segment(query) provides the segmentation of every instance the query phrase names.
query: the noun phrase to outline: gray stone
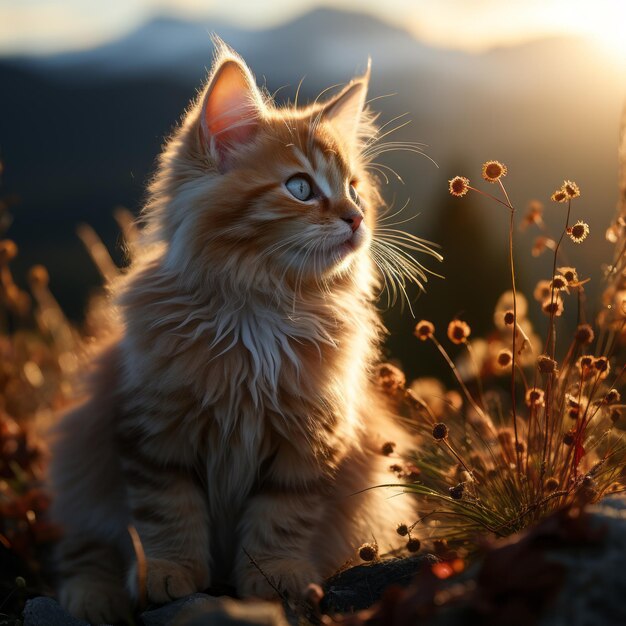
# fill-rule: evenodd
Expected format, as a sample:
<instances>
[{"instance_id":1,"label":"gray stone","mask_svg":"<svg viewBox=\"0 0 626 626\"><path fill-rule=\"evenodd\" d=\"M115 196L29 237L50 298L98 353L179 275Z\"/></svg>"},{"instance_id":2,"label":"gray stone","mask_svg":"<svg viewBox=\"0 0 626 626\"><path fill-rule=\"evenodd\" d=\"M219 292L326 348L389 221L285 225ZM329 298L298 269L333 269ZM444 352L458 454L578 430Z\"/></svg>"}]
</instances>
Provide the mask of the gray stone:
<instances>
[{"instance_id":1,"label":"gray stone","mask_svg":"<svg viewBox=\"0 0 626 626\"><path fill-rule=\"evenodd\" d=\"M87 622L73 617L64 610L54 599L46 597L38 597L28 601L25 607L23 617L24 626L89 626Z\"/></svg>"},{"instance_id":2,"label":"gray stone","mask_svg":"<svg viewBox=\"0 0 626 626\"><path fill-rule=\"evenodd\" d=\"M146 611L141 615L143 626L288 626L284 613L279 604L266 602L242 602L227 598L217 598L201 593L197 593L157 608ZM86 621L74 618L61 607L55 599L44 597L38 597L27 602L24 612L24 626L90 626Z\"/></svg>"},{"instance_id":3,"label":"gray stone","mask_svg":"<svg viewBox=\"0 0 626 626\"><path fill-rule=\"evenodd\" d=\"M564 564L567 569L565 584L556 601L544 616L541 622L542 626L594 626L626 624L626 506L626 496L614 496L605 499L587 510L592 516L592 525L599 531L604 530L605 534L601 542L596 545L584 546L551 552L547 555L549 559Z\"/></svg>"}]
</instances>

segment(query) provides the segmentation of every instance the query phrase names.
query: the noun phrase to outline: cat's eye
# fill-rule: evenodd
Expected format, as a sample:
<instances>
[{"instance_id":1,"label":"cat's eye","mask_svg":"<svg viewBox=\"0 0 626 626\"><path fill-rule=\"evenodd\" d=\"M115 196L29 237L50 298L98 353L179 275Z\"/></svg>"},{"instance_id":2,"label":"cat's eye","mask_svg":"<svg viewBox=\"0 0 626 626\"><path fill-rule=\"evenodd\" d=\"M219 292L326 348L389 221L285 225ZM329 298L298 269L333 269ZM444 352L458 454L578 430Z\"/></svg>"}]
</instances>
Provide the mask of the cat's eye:
<instances>
[{"instance_id":1,"label":"cat's eye","mask_svg":"<svg viewBox=\"0 0 626 626\"><path fill-rule=\"evenodd\" d=\"M360 200L358 192L354 183L351 183L349 189L350 197L352 201L356 204L360 204Z\"/></svg>"},{"instance_id":2,"label":"cat's eye","mask_svg":"<svg viewBox=\"0 0 626 626\"><path fill-rule=\"evenodd\" d=\"M297 175L292 177L286 182L286 186L290 193L297 199L301 201L307 201L313 197L313 193L311 184L307 178L301 175Z\"/></svg>"}]
</instances>

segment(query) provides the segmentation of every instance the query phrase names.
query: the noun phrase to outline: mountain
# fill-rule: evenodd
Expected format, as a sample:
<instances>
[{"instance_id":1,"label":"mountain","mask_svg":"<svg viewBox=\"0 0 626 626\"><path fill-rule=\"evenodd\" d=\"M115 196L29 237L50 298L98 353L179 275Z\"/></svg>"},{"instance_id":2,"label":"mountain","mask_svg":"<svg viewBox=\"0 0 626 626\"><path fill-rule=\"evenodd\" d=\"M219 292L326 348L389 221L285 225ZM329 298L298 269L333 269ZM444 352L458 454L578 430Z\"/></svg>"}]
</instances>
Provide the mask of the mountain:
<instances>
[{"instance_id":1,"label":"mountain","mask_svg":"<svg viewBox=\"0 0 626 626\"><path fill-rule=\"evenodd\" d=\"M459 201L447 195L447 180L458 173L479 180L481 162L496 157L508 165L507 187L521 212L529 198L546 199L565 177L576 180L584 192L572 218L589 220L592 234L584 246L571 251L574 262L596 270L609 255L602 236L615 208L618 122L624 94L624 73L590 44L574 39L548 39L472 54L429 47L415 40L408 32L367 15L321 9L269 30L244 30L209 20L201 23L158 17L119 39L90 50L55 55L0 59L0 155L5 163L4 191L21 196L10 233L22 249L16 268L22 275L28 266L41 261L50 268L53 290L73 317L80 317L89 287L98 279L73 232L78 221L89 221L114 251L118 235L111 211L119 204L138 210L160 146L205 77L211 58L210 32L215 32L247 59L260 82L281 101L293 97L300 79L305 76L299 100L313 100L327 86L347 81L373 57L370 97L382 123L407 113L387 128L412 120L388 139L423 141L439 169L424 157L404 152L386 154L380 160L403 176L404 186L393 179L384 188L385 197L399 208L410 198L409 212L421 214L405 226L425 237L455 229L453 217ZM446 319L464 311L470 320L482 316L506 286L492 267L483 267L478 280L493 273L492 296L481 302L459 302L453 285L468 279L463 267L445 265L434 268L446 275L446 283L436 279L429 283L429 294L418 302L418 310ZM475 220L482 240L462 243L475 246L475 259L505 258L507 212L495 205L477 201ZM525 235L518 250L522 286L531 291L534 281L550 272L545 258L529 259L530 235ZM397 330L391 343L394 355L409 341L411 318L395 309L388 315ZM548 227L562 229L562 207L549 206L546 211ZM594 274L590 289L599 283Z\"/></svg>"}]
</instances>

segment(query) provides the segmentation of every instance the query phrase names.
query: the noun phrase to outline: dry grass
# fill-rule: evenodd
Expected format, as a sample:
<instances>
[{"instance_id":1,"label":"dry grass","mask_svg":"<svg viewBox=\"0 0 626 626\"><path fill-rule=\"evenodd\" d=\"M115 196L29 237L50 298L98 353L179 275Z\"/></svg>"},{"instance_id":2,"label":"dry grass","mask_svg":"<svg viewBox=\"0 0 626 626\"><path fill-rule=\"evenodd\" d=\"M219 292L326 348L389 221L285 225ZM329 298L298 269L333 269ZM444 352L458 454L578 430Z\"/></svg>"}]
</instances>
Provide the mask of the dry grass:
<instances>
[{"instance_id":1,"label":"dry grass","mask_svg":"<svg viewBox=\"0 0 626 626\"><path fill-rule=\"evenodd\" d=\"M626 341L625 221L620 217L606 235L616 247L614 263L606 270L603 302L594 324L587 322L585 278L565 261L573 246L582 245L590 229L581 219L571 225L572 215L578 211L580 188L568 180L552 195L552 210L562 212L564 225L556 238L545 232L542 203L532 201L519 227L539 229L543 246L534 245L532 255L549 254L546 279L538 284L534 293L535 304L547 318L547 332L543 340L536 334L528 317L528 300L517 290L514 247L516 212L502 180L508 169L495 160L483 164L483 178L497 188L493 194L473 186L467 178L459 176L450 181L450 194L460 198L468 193L479 193L509 212L509 264L511 272L511 290L502 296L494 313L495 330L488 340L472 340L470 326L462 320L451 320L444 341L431 322L423 320L417 324L415 334L420 343L431 343L450 367L460 391L448 391L437 380L421 379L405 389L400 371L387 367L380 379L422 438L414 457L390 466L397 477L410 479L404 489L421 499L423 516L408 527L409 537L418 536L436 548L455 546L452 556L472 550L485 536L502 537L520 530L562 507L579 507L624 489L626 453L622 427L624 405L621 399L625 367L621 350ZM573 308L578 323L572 337L565 338L562 313ZM458 352L454 360L443 343L451 343ZM425 347L418 345L418 355Z\"/></svg>"}]
</instances>

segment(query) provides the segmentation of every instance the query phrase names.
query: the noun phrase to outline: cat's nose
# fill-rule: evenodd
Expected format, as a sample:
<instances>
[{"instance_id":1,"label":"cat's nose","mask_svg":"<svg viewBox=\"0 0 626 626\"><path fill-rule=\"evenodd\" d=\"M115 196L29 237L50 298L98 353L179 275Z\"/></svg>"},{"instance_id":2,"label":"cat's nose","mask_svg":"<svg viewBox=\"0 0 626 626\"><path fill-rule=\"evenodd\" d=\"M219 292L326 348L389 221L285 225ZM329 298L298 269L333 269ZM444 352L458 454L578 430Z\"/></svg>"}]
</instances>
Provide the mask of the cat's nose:
<instances>
[{"instance_id":1,"label":"cat's nose","mask_svg":"<svg viewBox=\"0 0 626 626\"><path fill-rule=\"evenodd\" d=\"M350 225L352 232L355 232L359 227L363 219L362 215L358 213L354 213L340 218L345 222Z\"/></svg>"}]
</instances>

